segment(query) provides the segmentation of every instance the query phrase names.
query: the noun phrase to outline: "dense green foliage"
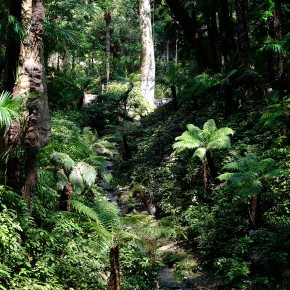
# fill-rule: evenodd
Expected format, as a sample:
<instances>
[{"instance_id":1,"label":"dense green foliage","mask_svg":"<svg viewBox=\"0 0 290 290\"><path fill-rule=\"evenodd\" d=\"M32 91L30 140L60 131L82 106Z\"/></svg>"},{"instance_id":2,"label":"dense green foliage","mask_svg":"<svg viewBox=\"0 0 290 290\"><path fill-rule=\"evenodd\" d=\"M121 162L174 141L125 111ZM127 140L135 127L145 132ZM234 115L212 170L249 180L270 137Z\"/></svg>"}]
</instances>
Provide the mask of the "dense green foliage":
<instances>
[{"instance_id":1,"label":"dense green foliage","mask_svg":"<svg viewBox=\"0 0 290 290\"><path fill-rule=\"evenodd\" d=\"M37 100L31 93L26 101L17 96L19 77L16 67L19 61L20 43L28 34L21 21L21 1L4 1L0 5L0 290L26 290L68 290L113 289L110 284L113 271L121 273L121 290L148 290L163 289L157 272L164 267L173 268L176 279L189 288L275 290L290 289L290 87L289 83L290 23L289 19L290 4L284 0L156 0L151 2L156 65L156 103L162 104L150 113L141 95L140 83L140 32L137 0L81 0L45 1L44 37L40 52L45 68L52 125L50 143L30 156L23 136L28 132L20 131L21 138L14 143L14 127L9 127L15 119L21 124L31 123L37 129L37 122L32 118ZM21 188L28 178L31 169L27 157L34 157L38 163L37 182L28 207ZM114 268L112 249L118 248L119 269Z\"/></svg>"}]
</instances>

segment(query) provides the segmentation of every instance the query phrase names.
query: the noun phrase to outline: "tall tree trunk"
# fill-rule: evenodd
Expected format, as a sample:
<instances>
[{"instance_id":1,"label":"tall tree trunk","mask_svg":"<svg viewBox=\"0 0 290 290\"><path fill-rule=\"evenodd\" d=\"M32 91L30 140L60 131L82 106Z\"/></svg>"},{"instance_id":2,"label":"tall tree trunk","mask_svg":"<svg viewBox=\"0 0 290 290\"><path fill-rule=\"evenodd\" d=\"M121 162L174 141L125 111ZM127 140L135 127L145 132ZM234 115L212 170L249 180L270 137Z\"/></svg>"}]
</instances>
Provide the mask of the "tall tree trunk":
<instances>
[{"instance_id":1,"label":"tall tree trunk","mask_svg":"<svg viewBox=\"0 0 290 290\"><path fill-rule=\"evenodd\" d=\"M154 47L152 31L151 20L151 13L150 0L140 0L139 4L140 16L141 38L141 92L143 97L150 105L153 109L155 106L154 102L155 86L155 64Z\"/></svg>"},{"instance_id":2,"label":"tall tree trunk","mask_svg":"<svg viewBox=\"0 0 290 290\"><path fill-rule=\"evenodd\" d=\"M217 19L216 15L217 11L216 3L214 2L213 2L208 15L208 11L206 14L207 14L208 22L207 28L208 32L209 44L211 63L211 67L215 72L219 72L220 71L221 63L221 56L219 46L219 34L217 24Z\"/></svg>"},{"instance_id":3,"label":"tall tree trunk","mask_svg":"<svg viewBox=\"0 0 290 290\"><path fill-rule=\"evenodd\" d=\"M248 33L248 29L246 15L246 4L245 0L235 0L235 7L237 19L237 36L238 42L237 40L238 47L239 57L242 63L246 65L248 67L250 67L250 46Z\"/></svg>"},{"instance_id":4,"label":"tall tree trunk","mask_svg":"<svg viewBox=\"0 0 290 290\"><path fill-rule=\"evenodd\" d=\"M25 119L24 138L24 148L26 153L25 170L25 180L21 192L28 209L30 208L30 200L32 192L37 180L37 154L40 147L47 144L50 136L50 118L49 114L46 90L46 85L44 73L43 54L41 43L43 32L44 10L44 5L43 0L24 0L22 3L22 22L25 28L30 29L29 36L22 40L19 61L18 74L19 78L13 89L13 97L22 94L27 96ZM17 121L11 127L6 130L6 144L11 148L17 144L20 134L20 126Z\"/></svg>"},{"instance_id":5,"label":"tall tree trunk","mask_svg":"<svg viewBox=\"0 0 290 290\"><path fill-rule=\"evenodd\" d=\"M221 39L222 56L224 57L225 67L228 71L231 60L231 55L236 49L236 47L234 37L232 21L230 17L229 4L228 0L218 0L218 10L219 24Z\"/></svg>"},{"instance_id":6,"label":"tall tree trunk","mask_svg":"<svg viewBox=\"0 0 290 290\"><path fill-rule=\"evenodd\" d=\"M282 23L282 6L281 8L282 1L280 0L274 0L275 6L274 4L273 19L273 38L276 40L281 41L283 36ZM276 85L278 90L279 89L282 93L285 87L286 88L284 84L284 80L286 71L286 59L283 53L279 53L277 57L278 57L278 70L275 76Z\"/></svg>"},{"instance_id":7,"label":"tall tree trunk","mask_svg":"<svg viewBox=\"0 0 290 290\"><path fill-rule=\"evenodd\" d=\"M108 286L107 290L121 290L120 281L120 277L119 258L119 246L118 244L111 247L110 252L110 275L109 279Z\"/></svg>"},{"instance_id":8,"label":"tall tree trunk","mask_svg":"<svg viewBox=\"0 0 290 290\"><path fill-rule=\"evenodd\" d=\"M111 16L110 12L106 11L104 14L104 18L106 25L106 74L107 90L108 88L108 87L110 79L110 59L111 49L110 51L111 43L110 28L111 20Z\"/></svg>"}]
</instances>

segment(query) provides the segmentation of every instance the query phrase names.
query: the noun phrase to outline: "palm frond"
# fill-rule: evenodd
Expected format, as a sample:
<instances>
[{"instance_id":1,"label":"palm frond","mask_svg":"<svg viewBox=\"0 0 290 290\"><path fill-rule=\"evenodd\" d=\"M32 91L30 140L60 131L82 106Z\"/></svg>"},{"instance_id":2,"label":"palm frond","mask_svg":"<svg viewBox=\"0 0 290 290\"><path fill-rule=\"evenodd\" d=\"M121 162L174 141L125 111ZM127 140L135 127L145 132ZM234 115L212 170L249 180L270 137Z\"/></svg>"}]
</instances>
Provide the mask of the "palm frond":
<instances>
[{"instance_id":1,"label":"palm frond","mask_svg":"<svg viewBox=\"0 0 290 290\"><path fill-rule=\"evenodd\" d=\"M3 91L0 95L0 128L4 125L9 125L12 123L13 119L19 119L19 115L16 110L20 105L21 104L20 99L14 99L13 101L11 93L7 92L8 91Z\"/></svg>"}]
</instances>

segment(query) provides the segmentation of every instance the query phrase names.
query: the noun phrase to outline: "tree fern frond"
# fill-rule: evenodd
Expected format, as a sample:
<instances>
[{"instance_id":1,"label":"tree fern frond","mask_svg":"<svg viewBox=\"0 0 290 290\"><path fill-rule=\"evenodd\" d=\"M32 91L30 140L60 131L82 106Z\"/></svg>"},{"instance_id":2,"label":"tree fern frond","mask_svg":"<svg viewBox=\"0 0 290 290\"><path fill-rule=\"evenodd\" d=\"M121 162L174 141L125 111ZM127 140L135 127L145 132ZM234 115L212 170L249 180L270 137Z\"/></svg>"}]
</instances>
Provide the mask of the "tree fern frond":
<instances>
[{"instance_id":1,"label":"tree fern frond","mask_svg":"<svg viewBox=\"0 0 290 290\"><path fill-rule=\"evenodd\" d=\"M69 176L69 179L72 184L72 185L74 189L77 193L81 193L85 188L85 184L81 173L78 169L77 167L74 167Z\"/></svg>"},{"instance_id":2,"label":"tree fern frond","mask_svg":"<svg viewBox=\"0 0 290 290\"><path fill-rule=\"evenodd\" d=\"M182 133L182 135L176 137L175 140L180 142L177 142L173 144L173 148L185 148L192 149L201 146L203 143L203 141L199 135L194 135L193 132L186 131Z\"/></svg>"},{"instance_id":3,"label":"tree fern frond","mask_svg":"<svg viewBox=\"0 0 290 290\"><path fill-rule=\"evenodd\" d=\"M217 178L222 181L227 181L232 180L232 179L235 175L235 173L225 172L227 173L220 174Z\"/></svg>"},{"instance_id":4,"label":"tree fern frond","mask_svg":"<svg viewBox=\"0 0 290 290\"><path fill-rule=\"evenodd\" d=\"M121 223L120 219L119 210L117 206L113 203L109 202L106 200L99 200L96 205L99 218L102 222L102 223L105 227L105 228L111 232L119 231L121 228Z\"/></svg>"},{"instance_id":5,"label":"tree fern frond","mask_svg":"<svg viewBox=\"0 0 290 290\"><path fill-rule=\"evenodd\" d=\"M215 131L212 136L210 140L213 140L223 136L232 135L234 134L234 131L230 128L226 127L222 127L224 128L221 128Z\"/></svg>"},{"instance_id":6,"label":"tree fern frond","mask_svg":"<svg viewBox=\"0 0 290 290\"><path fill-rule=\"evenodd\" d=\"M59 169L56 174L57 182L56 186L58 190L63 190L63 189L67 183L68 179L63 169Z\"/></svg>"},{"instance_id":7,"label":"tree fern frond","mask_svg":"<svg viewBox=\"0 0 290 290\"><path fill-rule=\"evenodd\" d=\"M212 119L210 119L206 121L203 126L203 130L208 130L212 133L217 130L216 124L214 120Z\"/></svg>"},{"instance_id":8,"label":"tree fern frond","mask_svg":"<svg viewBox=\"0 0 290 290\"><path fill-rule=\"evenodd\" d=\"M56 151L52 153L51 157L50 157L52 162L58 167L60 166L66 170L70 171L73 167L75 164L75 163L69 155L65 153L57 152Z\"/></svg>"},{"instance_id":9,"label":"tree fern frond","mask_svg":"<svg viewBox=\"0 0 290 290\"><path fill-rule=\"evenodd\" d=\"M198 127L192 124L187 124L186 127L188 131L192 134L199 134L201 131L202 130Z\"/></svg>"},{"instance_id":10,"label":"tree fern frond","mask_svg":"<svg viewBox=\"0 0 290 290\"><path fill-rule=\"evenodd\" d=\"M202 160L204 160L206 156L206 148L201 147L199 148L194 152L193 157L197 157L201 159Z\"/></svg>"},{"instance_id":11,"label":"tree fern frond","mask_svg":"<svg viewBox=\"0 0 290 290\"><path fill-rule=\"evenodd\" d=\"M211 140L208 144L208 149L227 149L231 148L231 141L229 137L227 136L221 136L217 138L213 139L212 137Z\"/></svg>"},{"instance_id":12,"label":"tree fern frond","mask_svg":"<svg viewBox=\"0 0 290 290\"><path fill-rule=\"evenodd\" d=\"M140 225L145 223L146 224L152 220L152 216L140 214L128 214L130 215L126 215L122 220L122 224L125 225L129 226L130 225Z\"/></svg>"},{"instance_id":13,"label":"tree fern frond","mask_svg":"<svg viewBox=\"0 0 290 290\"><path fill-rule=\"evenodd\" d=\"M285 50L283 45L283 41L277 40L275 40L271 38L267 38L264 42L264 46L259 50L267 52L281 53L285 53Z\"/></svg>"}]
</instances>

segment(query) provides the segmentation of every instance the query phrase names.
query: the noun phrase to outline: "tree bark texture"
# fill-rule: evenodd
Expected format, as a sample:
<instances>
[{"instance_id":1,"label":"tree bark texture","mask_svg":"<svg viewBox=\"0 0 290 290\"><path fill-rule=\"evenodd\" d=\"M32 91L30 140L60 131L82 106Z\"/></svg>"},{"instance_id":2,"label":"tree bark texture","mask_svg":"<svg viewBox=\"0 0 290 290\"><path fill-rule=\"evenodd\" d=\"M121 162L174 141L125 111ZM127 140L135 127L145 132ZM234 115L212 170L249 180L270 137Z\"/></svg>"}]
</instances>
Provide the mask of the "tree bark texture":
<instances>
[{"instance_id":1,"label":"tree bark texture","mask_svg":"<svg viewBox=\"0 0 290 290\"><path fill-rule=\"evenodd\" d=\"M109 279L108 286L107 290L121 290L120 281L120 276L119 257L119 245L114 245L110 250L110 275Z\"/></svg>"},{"instance_id":2,"label":"tree bark texture","mask_svg":"<svg viewBox=\"0 0 290 290\"><path fill-rule=\"evenodd\" d=\"M61 193L60 204L60 210L66 211L70 211L71 209L70 205L70 201L72 197L73 193L73 188L71 182L68 181L63 189Z\"/></svg>"},{"instance_id":3,"label":"tree bark texture","mask_svg":"<svg viewBox=\"0 0 290 290\"><path fill-rule=\"evenodd\" d=\"M24 0L22 3L22 11L21 15L23 24L29 31L29 35L22 40L20 51L18 74L18 79L13 89L13 96L14 98L21 94L26 96L26 105L24 129L20 128L20 124L16 122L6 130L6 143L9 149L16 146L23 132L22 142L26 153L25 172L25 180L21 192L29 210L30 204L30 200L33 188L36 184L37 176L37 155L39 148L47 144L50 136L50 120L46 90L46 86L43 59L43 53L41 43L43 33L44 11L44 5L43 0Z\"/></svg>"},{"instance_id":4,"label":"tree bark texture","mask_svg":"<svg viewBox=\"0 0 290 290\"><path fill-rule=\"evenodd\" d=\"M106 74L107 90L108 88L108 87L110 79L110 57L111 51L110 49L111 45L110 28L111 20L111 16L110 12L106 11L104 14L104 18L106 25Z\"/></svg>"},{"instance_id":5,"label":"tree bark texture","mask_svg":"<svg viewBox=\"0 0 290 290\"><path fill-rule=\"evenodd\" d=\"M151 13L150 0L140 0L139 4L140 16L141 38L141 92L143 97L150 105L153 109L155 106L154 102L155 88L155 64L154 47L152 31L151 18Z\"/></svg>"},{"instance_id":6,"label":"tree bark texture","mask_svg":"<svg viewBox=\"0 0 290 290\"><path fill-rule=\"evenodd\" d=\"M254 228L254 230L256 230L260 227L261 217L261 196L259 193L258 195L254 195L250 197L250 202L249 213L252 224Z\"/></svg>"}]
</instances>

